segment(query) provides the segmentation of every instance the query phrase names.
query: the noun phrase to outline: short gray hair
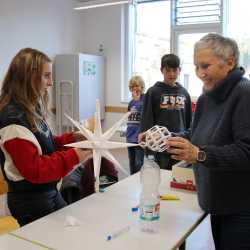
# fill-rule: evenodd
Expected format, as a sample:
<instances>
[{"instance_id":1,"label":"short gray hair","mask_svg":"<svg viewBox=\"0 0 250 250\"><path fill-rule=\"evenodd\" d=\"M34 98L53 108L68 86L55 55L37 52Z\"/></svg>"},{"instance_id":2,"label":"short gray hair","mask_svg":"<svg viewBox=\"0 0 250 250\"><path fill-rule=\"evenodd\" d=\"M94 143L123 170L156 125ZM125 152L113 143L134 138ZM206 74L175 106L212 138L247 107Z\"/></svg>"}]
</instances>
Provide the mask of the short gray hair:
<instances>
[{"instance_id":1,"label":"short gray hair","mask_svg":"<svg viewBox=\"0 0 250 250\"><path fill-rule=\"evenodd\" d=\"M212 49L215 55L222 59L223 61L227 61L227 60L232 57L235 59L236 67L239 63L239 49L237 44L236 41L230 38L222 36L222 35L215 33L209 33L203 37L197 42L195 43L194 48L194 52L201 49Z\"/></svg>"}]
</instances>

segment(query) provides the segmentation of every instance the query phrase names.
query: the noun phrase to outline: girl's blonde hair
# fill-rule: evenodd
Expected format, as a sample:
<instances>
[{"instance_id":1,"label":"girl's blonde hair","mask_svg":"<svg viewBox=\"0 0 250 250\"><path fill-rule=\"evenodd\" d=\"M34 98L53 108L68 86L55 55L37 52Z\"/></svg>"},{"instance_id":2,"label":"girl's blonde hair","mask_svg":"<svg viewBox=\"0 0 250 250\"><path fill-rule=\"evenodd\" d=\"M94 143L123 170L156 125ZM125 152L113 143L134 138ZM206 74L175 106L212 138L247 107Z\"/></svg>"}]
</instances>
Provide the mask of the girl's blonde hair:
<instances>
[{"instance_id":1,"label":"girl's blonde hair","mask_svg":"<svg viewBox=\"0 0 250 250\"><path fill-rule=\"evenodd\" d=\"M142 77L137 75L135 76L134 76L130 79L129 84L129 90L132 92L133 87L136 86L141 86L142 92L143 93L144 93L145 87L145 83Z\"/></svg>"},{"instance_id":2,"label":"girl's blonde hair","mask_svg":"<svg viewBox=\"0 0 250 250\"><path fill-rule=\"evenodd\" d=\"M52 63L51 59L45 54L37 50L30 48L21 49L17 54L12 60L5 77L3 81L0 98L0 111L7 105L12 101L14 101L21 105L24 109L27 115L27 118L31 126L34 131L39 130L38 123L41 119L45 119L48 112L48 92L41 94L40 89L40 84L42 77L43 67L45 63Z\"/></svg>"}]
</instances>

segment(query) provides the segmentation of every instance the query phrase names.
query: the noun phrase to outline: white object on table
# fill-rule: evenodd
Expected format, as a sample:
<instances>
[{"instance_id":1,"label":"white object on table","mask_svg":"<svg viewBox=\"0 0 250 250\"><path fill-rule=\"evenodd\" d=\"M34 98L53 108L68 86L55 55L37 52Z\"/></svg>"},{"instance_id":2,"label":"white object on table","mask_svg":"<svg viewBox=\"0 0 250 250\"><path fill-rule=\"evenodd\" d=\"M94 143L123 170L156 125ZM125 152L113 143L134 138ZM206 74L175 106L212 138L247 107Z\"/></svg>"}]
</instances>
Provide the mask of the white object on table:
<instances>
[{"instance_id":1,"label":"white object on table","mask_svg":"<svg viewBox=\"0 0 250 250\"><path fill-rule=\"evenodd\" d=\"M130 226L128 226L130 225L126 226L114 232L113 232L106 237L106 240L109 241L114 239L122 235L130 230Z\"/></svg>"}]
</instances>

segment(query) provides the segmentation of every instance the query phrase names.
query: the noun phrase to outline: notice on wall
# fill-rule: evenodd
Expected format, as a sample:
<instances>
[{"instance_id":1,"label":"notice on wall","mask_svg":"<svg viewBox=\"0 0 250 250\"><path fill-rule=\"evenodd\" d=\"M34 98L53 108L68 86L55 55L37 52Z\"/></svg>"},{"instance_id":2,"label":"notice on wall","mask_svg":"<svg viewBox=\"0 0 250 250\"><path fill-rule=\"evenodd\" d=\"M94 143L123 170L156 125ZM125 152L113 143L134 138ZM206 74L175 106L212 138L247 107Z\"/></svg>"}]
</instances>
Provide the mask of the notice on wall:
<instances>
[{"instance_id":1,"label":"notice on wall","mask_svg":"<svg viewBox=\"0 0 250 250\"><path fill-rule=\"evenodd\" d=\"M96 75L97 67L95 62L85 61L83 63L83 75L91 76L95 76Z\"/></svg>"}]
</instances>

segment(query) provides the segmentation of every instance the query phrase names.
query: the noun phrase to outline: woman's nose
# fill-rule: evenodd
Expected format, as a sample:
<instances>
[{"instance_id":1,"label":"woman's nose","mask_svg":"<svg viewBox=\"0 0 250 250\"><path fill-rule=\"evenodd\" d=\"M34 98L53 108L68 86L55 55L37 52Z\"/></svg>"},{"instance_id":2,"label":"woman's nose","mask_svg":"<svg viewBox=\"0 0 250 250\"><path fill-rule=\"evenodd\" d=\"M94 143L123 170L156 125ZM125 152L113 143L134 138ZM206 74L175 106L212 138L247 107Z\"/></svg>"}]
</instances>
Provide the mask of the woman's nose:
<instances>
[{"instance_id":1,"label":"woman's nose","mask_svg":"<svg viewBox=\"0 0 250 250\"><path fill-rule=\"evenodd\" d=\"M51 78L48 82L48 86L53 86L53 80Z\"/></svg>"},{"instance_id":2,"label":"woman's nose","mask_svg":"<svg viewBox=\"0 0 250 250\"><path fill-rule=\"evenodd\" d=\"M196 75L200 78L206 77L204 76L206 75L205 72L202 70L198 69L197 71L196 69Z\"/></svg>"}]
</instances>

